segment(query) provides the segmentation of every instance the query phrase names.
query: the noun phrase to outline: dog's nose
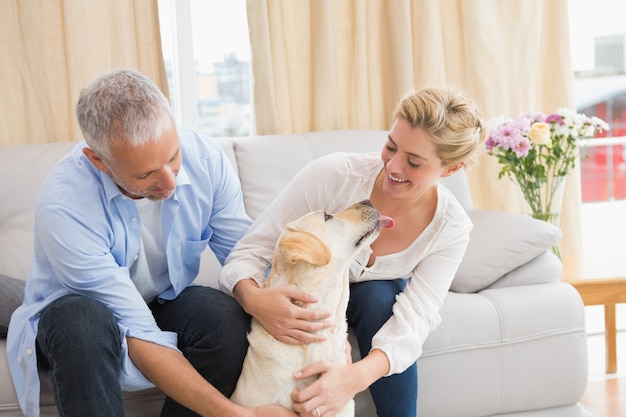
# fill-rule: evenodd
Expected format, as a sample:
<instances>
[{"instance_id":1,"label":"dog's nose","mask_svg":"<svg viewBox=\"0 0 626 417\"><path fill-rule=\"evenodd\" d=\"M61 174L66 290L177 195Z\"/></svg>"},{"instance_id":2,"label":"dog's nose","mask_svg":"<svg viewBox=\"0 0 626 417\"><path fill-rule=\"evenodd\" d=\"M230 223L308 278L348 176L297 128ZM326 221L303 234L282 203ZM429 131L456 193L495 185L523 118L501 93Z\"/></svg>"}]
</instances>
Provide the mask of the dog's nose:
<instances>
[{"instance_id":1,"label":"dog's nose","mask_svg":"<svg viewBox=\"0 0 626 417\"><path fill-rule=\"evenodd\" d=\"M362 201L361 200L360 204L365 205L371 207L373 207L370 201L370 200L367 199Z\"/></svg>"}]
</instances>

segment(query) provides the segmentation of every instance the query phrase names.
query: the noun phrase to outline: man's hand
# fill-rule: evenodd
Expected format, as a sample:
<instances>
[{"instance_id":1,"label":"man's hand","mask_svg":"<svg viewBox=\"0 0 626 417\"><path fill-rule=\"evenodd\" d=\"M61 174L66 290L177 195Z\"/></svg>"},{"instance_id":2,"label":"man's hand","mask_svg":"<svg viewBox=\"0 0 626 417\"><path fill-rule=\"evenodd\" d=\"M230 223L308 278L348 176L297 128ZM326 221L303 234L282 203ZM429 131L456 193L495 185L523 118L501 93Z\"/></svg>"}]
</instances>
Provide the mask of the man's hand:
<instances>
[{"instance_id":1,"label":"man's hand","mask_svg":"<svg viewBox=\"0 0 626 417\"><path fill-rule=\"evenodd\" d=\"M315 333L332 326L332 322L323 321L330 316L330 312L308 309L300 306L306 304L317 303L317 299L311 295L290 286L263 289L259 288L254 280L243 280L236 285L233 293L246 312L256 318L271 335L282 342L290 344L301 344L324 341L324 337Z\"/></svg>"}]
</instances>

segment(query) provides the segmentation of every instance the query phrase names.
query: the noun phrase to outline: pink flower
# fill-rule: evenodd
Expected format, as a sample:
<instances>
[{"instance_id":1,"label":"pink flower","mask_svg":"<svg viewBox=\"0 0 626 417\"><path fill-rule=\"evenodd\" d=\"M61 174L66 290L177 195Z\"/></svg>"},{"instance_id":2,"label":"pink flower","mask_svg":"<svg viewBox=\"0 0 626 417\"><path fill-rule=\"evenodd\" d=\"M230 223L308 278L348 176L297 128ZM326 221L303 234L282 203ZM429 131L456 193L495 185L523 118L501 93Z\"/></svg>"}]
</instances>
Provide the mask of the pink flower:
<instances>
[{"instance_id":1,"label":"pink flower","mask_svg":"<svg viewBox=\"0 0 626 417\"><path fill-rule=\"evenodd\" d=\"M565 124L562 118L559 114L551 114L547 116L545 122L548 123L553 123L558 124L561 126L563 126Z\"/></svg>"},{"instance_id":2,"label":"pink flower","mask_svg":"<svg viewBox=\"0 0 626 417\"><path fill-rule=\"evenodd\" d=\"M528 153L530 149L531 145L531 144L527 137L522 137L516 144L514 148L512 148L512 149L518 157L524 157L529 154Z\"/></svg>"},{"instance_id":3,"label":"pink flower","mask_svg":"<svg viewBox=\"0 0 626 417\"><path fill-rule=\"evenodd\" d=\"M609 128L603 120L576 113L567 109L558 109L558 111L547 115L537 112L526 113L514 120L500 116L490 121L491 134L485 145L490 154L496 156L502 167L498 176L507 175L518 183L522 189L527 191L525 198L529 200L531 193L537 193L541 185L567 175L576 164L581 138L591 137L596 131ZM540 202L543 197L533 194L532 199L534 203Z\"/></svg>"},{"instance_id":4,"label":"pink flower","mask_svg":"<svg viewBox=\"0 0 626 417\"><path fill-rule=\"evenodd\" d=\"M530 126L527 120L510 120L504 122L494 130L492 132L486 144L487 149L491 151L495 148L500 148L503 150L514 150L518 156L521 154L527 154L530 145L528 140L525 135Z\"/></svg>"}]
</instances>

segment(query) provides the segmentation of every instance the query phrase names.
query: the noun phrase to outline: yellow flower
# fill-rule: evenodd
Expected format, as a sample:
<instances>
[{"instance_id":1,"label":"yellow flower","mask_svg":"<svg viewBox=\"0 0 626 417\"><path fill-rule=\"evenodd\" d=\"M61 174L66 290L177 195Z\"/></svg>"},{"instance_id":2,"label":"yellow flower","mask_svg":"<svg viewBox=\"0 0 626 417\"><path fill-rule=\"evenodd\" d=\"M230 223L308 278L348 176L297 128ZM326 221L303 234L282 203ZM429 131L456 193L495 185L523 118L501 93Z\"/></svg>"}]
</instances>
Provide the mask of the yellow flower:
<instances>
[{"instance_id":1,"label":"yellow flower","mask_svg":"<svg viewBox=\"0 0 626 417\"><path fill-rule=\"evenodd\" d=\"M537 145L545 145L549 148L551 145L550 128L549 124L542 122L536 122L531 125L530 130L528 134L529 138Z\"/></svg>"}]
</instances>

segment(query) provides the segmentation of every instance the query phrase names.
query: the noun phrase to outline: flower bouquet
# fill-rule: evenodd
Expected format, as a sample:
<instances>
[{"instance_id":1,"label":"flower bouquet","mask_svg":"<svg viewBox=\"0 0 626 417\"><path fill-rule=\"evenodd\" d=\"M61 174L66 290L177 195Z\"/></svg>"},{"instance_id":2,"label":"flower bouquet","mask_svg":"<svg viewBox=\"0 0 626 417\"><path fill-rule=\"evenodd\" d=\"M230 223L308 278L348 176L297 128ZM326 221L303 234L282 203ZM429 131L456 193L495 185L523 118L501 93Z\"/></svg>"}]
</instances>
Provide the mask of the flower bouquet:
<instances>
[{"instance_id":1,"label":"flower bouquet","mask_svg":"<svg viewBox=\"0 0 626 417\"><path fill-rule=\"evenodd\" d=\"M555 113L546 115L542 113L527 113L514 120L501 117L493 119L490 123L491 132L486 144L488 153L495 156L502 167L497 178L506 175L518 185L526 207L525 211L532 217L553 223L558 226L562 194L566 176L575 167L582 140L592 137L596 131L609 130L607 123L596 117L590 117L565 109L560 109Z\"/></svg>"}]
</instances>

